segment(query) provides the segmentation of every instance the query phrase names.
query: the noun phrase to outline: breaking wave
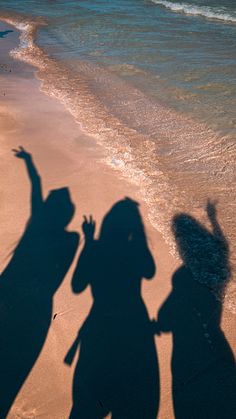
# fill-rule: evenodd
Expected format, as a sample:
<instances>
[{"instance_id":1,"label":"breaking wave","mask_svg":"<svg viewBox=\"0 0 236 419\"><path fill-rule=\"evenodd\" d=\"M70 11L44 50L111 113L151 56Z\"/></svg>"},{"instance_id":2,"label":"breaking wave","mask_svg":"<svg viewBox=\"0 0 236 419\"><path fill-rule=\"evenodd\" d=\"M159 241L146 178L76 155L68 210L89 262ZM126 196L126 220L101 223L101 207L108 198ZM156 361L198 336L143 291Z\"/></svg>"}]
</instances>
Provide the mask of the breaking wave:
<instances>
[{"instance_id":1,"label":"breaking wave","mask_svg":"<svg viewBox=\"0 0 236 419\"><path fill-rule=\"evenodd\" d=\"M221 21L230 22L236 23L236 15L232 15L226 12L223 8L221 9L217 9L212 7L206 6L201 6L193 5L185 3L176 3L168 1L162 0L150 0L154 3L158 5L161 5L173 11L179 13L177 12L183 13L189 15L201 16L210 19L216 19Z\"/></svg>"}]
</instances>

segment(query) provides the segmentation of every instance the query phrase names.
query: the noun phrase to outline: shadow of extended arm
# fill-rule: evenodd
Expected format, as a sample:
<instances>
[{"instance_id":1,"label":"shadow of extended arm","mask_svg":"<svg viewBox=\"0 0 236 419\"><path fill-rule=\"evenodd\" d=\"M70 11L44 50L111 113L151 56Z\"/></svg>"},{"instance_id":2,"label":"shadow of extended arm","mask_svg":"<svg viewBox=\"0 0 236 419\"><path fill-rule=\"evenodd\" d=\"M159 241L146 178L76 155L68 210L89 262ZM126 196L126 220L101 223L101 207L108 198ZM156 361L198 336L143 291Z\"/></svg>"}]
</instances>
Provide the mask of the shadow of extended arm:
<instances>
[{"instance_id":1,"label":"shadow of extended arm","mask_svg":"<svg viewBox=\"0 0 236 419\"><path fill-rule=\"evenodd\" d=\"M19 150L13 150L17 158L20 158L24 160L31 185L31 215L32 217L36 215L41 210L43 203L41 180L41 179L34 164L31 154L26 151L23 147L19 147Z\"/></svg>"},{"instance_id":2,"label":"shadow of extended arm","mask_svg":"<svg viewBox=\"0 0 236 419\"><path fill-rule=\"evenodd\" d=\"M206 209L209 220L211 223L213 231L214 236L219 240L220 240L222 246L224 247L225 251L228 251L228 244L223 232L217 219L217 216L216 203L209 200L207 203Z\"/></svg>"}]
</instances>

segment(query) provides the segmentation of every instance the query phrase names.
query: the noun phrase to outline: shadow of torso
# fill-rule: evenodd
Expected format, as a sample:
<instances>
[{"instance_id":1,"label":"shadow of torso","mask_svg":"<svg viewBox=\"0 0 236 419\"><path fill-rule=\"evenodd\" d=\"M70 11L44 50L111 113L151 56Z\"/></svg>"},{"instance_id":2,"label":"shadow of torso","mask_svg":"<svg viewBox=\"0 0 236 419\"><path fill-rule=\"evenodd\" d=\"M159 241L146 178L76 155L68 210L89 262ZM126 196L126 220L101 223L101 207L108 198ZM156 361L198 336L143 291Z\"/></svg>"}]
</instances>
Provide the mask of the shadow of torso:
<instances>
[{"instance_id":1,"label":"shadow of torso","mask_svg":"<svg viewBox=\"0 0 236 419\"><path fill-rule=\"evenodd\" d=\"M163 305L158 316L158 327L164 332L172 332L173 340L172 369L172 382L175 417L179 419L199 418L230 419L236 406L236 373L234 356L226 339L220 327L222 304L215 296L210 288L194 279L190 269L183 266L175 272L172 279L173 288L171 293Z\"/></svg>"},{"instance_id":2,"label":"shadow of torso","mask_svg":"<svg viewBox=\"0 0 236 419\"><path fill-rule=\"evenodd\" d=\"M149 317L141 295L141 282L146 270L150 270L152 274L146 277L153 277L153 261L147 250L144 254L135 251L133 244L128 242L121 245L117 242L110 245L95 240L86 256L86 268L80 268L80 276L86 275L89 279L94 301L90 312L79 333L80 345L80 353L74 376L73 396L74 402L70 418L104 418L110 411L113 419L143 418L150 419L156 418L159 400L159 376L156 350Z\"/></svg>"},{"instance_id":3,"label":"shadow of torso","mask_svg":"<svg viewBox=\"0 0 236 419\"><path fill-rule=\"evenodd\" d=\"M51 321L53 296L60 285L73 259L78 243L78 235L62 229L51 229L51 222L46 222L40 214L31 219L22 237L15 250L11 260L1 276L0 289L0 329L1 337L0 360L0 398L1 410L0 417L5 418L16 396L34 364L44 344Z\"/></svg>"}]
</instances>

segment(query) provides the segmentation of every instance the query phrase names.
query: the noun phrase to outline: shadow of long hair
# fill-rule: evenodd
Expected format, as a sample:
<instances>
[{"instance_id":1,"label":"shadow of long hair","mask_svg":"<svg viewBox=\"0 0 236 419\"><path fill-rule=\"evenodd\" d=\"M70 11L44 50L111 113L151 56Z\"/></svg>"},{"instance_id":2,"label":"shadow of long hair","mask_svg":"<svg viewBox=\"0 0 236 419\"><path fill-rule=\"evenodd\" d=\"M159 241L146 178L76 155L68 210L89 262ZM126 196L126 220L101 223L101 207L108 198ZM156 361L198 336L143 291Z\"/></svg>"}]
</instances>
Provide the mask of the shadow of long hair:
<instances>
[{"instance_id":1,"label":"shadow of long hair","mask_svg":"<svg viewBox=\"0 0 236 419\"><path fill-rule=\"evenodd\" d=\"M228 343L220 327L224 294L230 277L229 246L217 219L215 205L208 201L207 212L212 227L210 231L193 217L187 214L177 214L173 219L172 228L183 264L174 274L172 278L172 291L160 309L158 316L158 333L171 332L173 337L172 370L172 386L175 417L179 419L195 418L222 419L230 419L234 417L236 405L236 373L234 356Z\"/></svg>"},{"instance_id":2,"label":"shadow of long hair","mask_svg":"<svg viewBox=\"0 0 236 419\"><path fill-rule=\"evenodd\" d=\"M229 259L229 245L217 220L213 204L208 203L208 216L211 223L212 230L210 230L189 214L178 214L173 218L172 229L176 242L179 254L183 261L185 266L190 269L195 279L213 290L220 297L224 297L225 290L231 276L231 269Z\"/></svg>"},{"instance_id":3,"label":"shadow of long hair","mask_svg":"<svg viewBox=\"0 0 236 419\"><path fill-rule=\"evenodd\" d=\"M110 412L113 419L143 418L150 419L156 418L159 401L159 381L157 357L151 325L146 308L141 295L141 286L142 278L151 279L155 272L155 264L147 244L144 227L137 203L127 198L116 203L105 216L101 228L98 240L93 239L95 224L92 218L83 224L83 228L85 235L85 244L79 259L72 281L73 292L80 293L90 284L93 298L93 304L90 312L79 332L77 342L73 345L66 358L66 362L71 363L76 346L80 344L79 359L75 369L73 385L73 406L71 411L70 418L103 418Z\"/></svg>"}]
</instances>

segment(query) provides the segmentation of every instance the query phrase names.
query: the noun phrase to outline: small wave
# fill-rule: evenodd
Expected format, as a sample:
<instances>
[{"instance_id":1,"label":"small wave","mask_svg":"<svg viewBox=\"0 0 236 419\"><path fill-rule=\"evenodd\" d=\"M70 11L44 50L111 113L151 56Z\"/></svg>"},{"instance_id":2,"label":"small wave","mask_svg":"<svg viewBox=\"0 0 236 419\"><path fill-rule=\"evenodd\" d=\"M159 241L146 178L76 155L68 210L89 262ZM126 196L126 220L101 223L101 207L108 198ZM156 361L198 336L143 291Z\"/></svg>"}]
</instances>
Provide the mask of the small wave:
<instances>
[{"instance_id":1,"label":"small wave","mask_svg":"<svg viewBox=\"0 0 236 419\"><path fill-rule=\"evenodd\" d=\"M222 9L217 10L214 8L206 6L199 6L183 3L173 3L169 1L161 0L150 0L154 3L158 5L161 5L173 11L178 13L178 12L187 14L191 15L200 16L211 19L215 19L223 21L236 23L236 16L233 16L227 13Z\"/></svg>"}]
</instances>

